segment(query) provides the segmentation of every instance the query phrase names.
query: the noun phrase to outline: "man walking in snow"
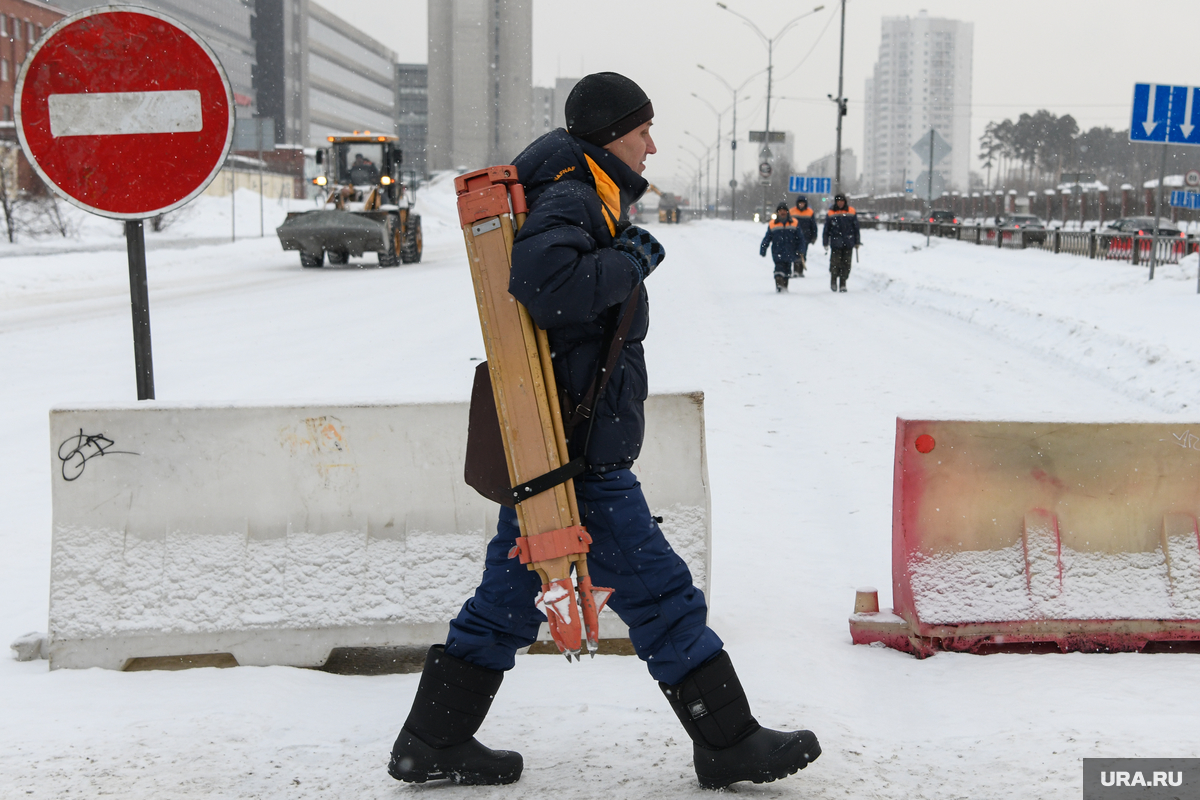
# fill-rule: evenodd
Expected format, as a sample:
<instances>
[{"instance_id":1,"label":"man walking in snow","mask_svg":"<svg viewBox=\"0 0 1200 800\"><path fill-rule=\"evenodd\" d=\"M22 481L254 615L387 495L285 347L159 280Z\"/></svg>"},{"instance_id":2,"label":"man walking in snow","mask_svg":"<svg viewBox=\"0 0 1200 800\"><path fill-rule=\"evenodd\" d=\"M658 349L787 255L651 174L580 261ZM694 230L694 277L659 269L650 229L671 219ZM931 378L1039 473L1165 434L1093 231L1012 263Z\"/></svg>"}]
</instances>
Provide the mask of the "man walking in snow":
<instances>
[{"instance_id":1,"label":"man walking in snow","mask_svg":"<svg viewBox=\"0 0 1200 800\"><path fill-rule=\"evenodd\" d=\"M830 260L831 292L847 292L846 283L850 273L854 248L858 247L861 243L860 231L855 209L849 206L846 197L842 194L837 194L834 199L833 207L827 212L822 234L822 242L827 253L832 248L832 255Z\"/></svg>"},{"instance_id":2,"label":"man walking in snow","mask_svg":"<svg viewBox=\"0 0 1200 800\"><path fill-rule=\"evenodd\" d=\"M804 277L806 266L807 252L809 244L815 243L818 235L816 221L813 210L809 207L807 199L804 195L799 195L796 199L794 208L790 211L791 216L797 220L805 241L802 249L800 258L793 273L793 277Z\"/></svg>"},{"instance_id":3,"label":"man walking in snow","mask_svg":"<svg viewBox=\"0 0 1200 800\"><path fill-rule=\"evenodd\" d=\"M574 482L581 514L592 541L588 564L593 581L616 590L608 604L629 627L631 641L694 743L694 765L702 787L721 788L741 780L771 781L796 772L821 754L815 735L807 731L777 732L758 725L720 638L706 624L707 606L684 561L673 551L651 515L632 467L643 442L647 375L642 343L650 323L645 281L666 255L652 235L628 222L626 210L646 192L645 159L657 151L650 133L653 106L636 82L613 72L583 77L565 102L567 129L553 130L532 143L515 161L531 209L513 244L510 291L548 333L557 383L573 408L595 384L606 346L623 312L632 315L616 364L594 408L590 437L582 423L568 440L571 457L585 456L589 470ZM388 772L399 781L422 782L440 777L466 784L508 784L519 779L524 763L519 753L487 749L474 738L518 649L532 644L545 617L534 605L541 579L509 555L520 532L513 508L501 509L497 534L488 547L482 582L451 624L446 644L430 649L411 711L395 743Z\"/></svg>"},{"instance_id":4,"label":"man walking in snow","mask_svg":"<svg viewBox=\"0 0 1200 800\"><path fill-rule=\"evenodd\" d=\"M791 217L786 203L779 203L760 245L760 256L765 257L768 247L770 247L775 267L774 276L777 293L787 291L789 277L793 269L793 265L797 263L807 244L797 220Z\"/></svg>"}]
</instances>

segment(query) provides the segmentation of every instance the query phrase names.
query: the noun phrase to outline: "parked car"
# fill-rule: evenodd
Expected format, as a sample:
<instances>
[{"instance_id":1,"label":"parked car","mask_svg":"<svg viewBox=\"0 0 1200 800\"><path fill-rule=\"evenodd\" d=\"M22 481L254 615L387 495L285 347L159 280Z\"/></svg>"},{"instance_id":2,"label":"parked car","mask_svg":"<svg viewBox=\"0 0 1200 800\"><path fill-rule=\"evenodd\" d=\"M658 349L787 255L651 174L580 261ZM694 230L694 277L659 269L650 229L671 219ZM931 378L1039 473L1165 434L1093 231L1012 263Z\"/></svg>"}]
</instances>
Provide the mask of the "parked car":
<instances>
[{"instance_id":1,"label":"parked car","mask_svg":"<svg viewBox=\"0 0 1200 800\"><path fill-rule=\"evenodd\" d=\"M880 213L870 209L862 209L856 208L856 214L861 228L868 229L876 228L883 217Z\"/></svg>"},{"instance_id":2,"label":"parked car","mask_svg":"<svg viewBox=\"0 0 1200 800\"><path fill-rule=\"evenodd\" d=\"M997 227L1011 229L1020 230L1026 242L1044 243L1046 239L1046 227L1042 220L1034 215L1011 215L997 220Z\"/></svg>"},{"instance_id":3,"label":"parked car","mask_svg":"<svg viewBox=\"0 0 1200 800\"><path fill-rule=\"evenodd\" d=\"M1105 226L1104 232L1134 235L1149 235L1154 228L1155 221L1153 217L1141 216L1137 217L1129 217L1117 219ZM1159 220L1157 231L1159 235L1180 235L1180 230L1168 220Z\"/></svg>"},{"instance_id":4,"label":"parked car","mask_svg":"<svg viewBox=\"0 0 1200 800\"><path fill-rule=\"evenodd\" d=\"M929 214L927 221L937 224L959 224L960 220L953 212L945 210L932 210Z\"/></svg>"}]
</instances>

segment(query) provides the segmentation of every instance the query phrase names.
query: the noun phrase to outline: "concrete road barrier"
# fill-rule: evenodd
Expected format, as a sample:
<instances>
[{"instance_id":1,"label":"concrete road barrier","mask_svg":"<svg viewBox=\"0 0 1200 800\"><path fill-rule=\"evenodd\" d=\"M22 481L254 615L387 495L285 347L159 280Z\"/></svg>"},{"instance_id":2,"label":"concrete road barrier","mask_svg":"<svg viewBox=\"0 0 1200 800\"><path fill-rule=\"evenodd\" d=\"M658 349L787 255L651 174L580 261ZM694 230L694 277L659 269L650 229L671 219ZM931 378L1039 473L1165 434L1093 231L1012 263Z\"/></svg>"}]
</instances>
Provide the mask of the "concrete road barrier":
<instances>
[{"instance_id":1,"label":"concrete road barrier","mask_svg":"<svg viewBox=\"0 0 1200 800\"><path fill-rule=\"evenodd\" d=\"M462 479L468 412L466 403L280 407L188 407L156 402L118 407L56 409L50 413L53 523L49 650L50 668L127 668L134 659L230 653L238 664L320 666L333 648L423 646L444 640L448 622L476 587L499 507L477 495ZM707 592L710 567L710 514L701 393L653 396L646 404L648 437L636 470L667 537ZM602 617L602 637L628 636L620 620L607 610Z\"/></svg>"}]
</instances>

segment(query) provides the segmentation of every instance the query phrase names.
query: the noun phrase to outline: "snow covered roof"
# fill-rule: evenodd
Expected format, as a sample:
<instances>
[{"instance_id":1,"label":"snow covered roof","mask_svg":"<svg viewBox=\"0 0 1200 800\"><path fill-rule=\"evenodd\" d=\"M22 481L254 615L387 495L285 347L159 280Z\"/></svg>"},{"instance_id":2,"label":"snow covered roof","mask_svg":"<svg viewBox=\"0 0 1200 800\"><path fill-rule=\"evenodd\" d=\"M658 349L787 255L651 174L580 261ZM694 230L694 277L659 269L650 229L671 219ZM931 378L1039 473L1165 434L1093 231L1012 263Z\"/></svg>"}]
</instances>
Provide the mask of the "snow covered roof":
<instances>
[{"instance_id":1,"label":"snow covered roof","mask_svg":"<svg viewBox=\"0 0 1200 800\"><path fill-rule=\"evenodd\" d=\"M1164 178L1163 183L1164 187L1182 187L1185 185L1183 175L1169 175ZM1158 188L1158 180L1155 179L1144 182L1143 187L1149 189L1153 189Z\"/></svg>"}]
</instances>

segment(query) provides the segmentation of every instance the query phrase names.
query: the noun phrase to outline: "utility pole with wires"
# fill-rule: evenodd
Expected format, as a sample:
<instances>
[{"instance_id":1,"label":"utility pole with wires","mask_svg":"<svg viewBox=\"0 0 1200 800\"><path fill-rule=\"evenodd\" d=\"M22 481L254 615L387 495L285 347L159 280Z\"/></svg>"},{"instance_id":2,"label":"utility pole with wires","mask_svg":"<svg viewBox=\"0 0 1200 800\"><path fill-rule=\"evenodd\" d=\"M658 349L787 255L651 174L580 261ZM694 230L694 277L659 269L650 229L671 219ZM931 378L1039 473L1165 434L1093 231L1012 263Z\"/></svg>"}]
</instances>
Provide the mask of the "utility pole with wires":
<instances>
[{"instance_id":1,"label":"utility pole with wires","mask_svg":"<svg viewBox=\"0 0 1200 800\"><path fill-rule=\"evenodd\" d=\"M841 171L842 157L842 142L843 120L847 113L846 106L847 102L843 94L844 62L846 0L841 0L841 39L839 55L838 93L836 98L829 96L838 105L837 122L834 190L835 194L842 192L842 175Z\"/></svg>"}]
</instances>

